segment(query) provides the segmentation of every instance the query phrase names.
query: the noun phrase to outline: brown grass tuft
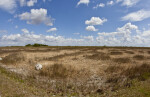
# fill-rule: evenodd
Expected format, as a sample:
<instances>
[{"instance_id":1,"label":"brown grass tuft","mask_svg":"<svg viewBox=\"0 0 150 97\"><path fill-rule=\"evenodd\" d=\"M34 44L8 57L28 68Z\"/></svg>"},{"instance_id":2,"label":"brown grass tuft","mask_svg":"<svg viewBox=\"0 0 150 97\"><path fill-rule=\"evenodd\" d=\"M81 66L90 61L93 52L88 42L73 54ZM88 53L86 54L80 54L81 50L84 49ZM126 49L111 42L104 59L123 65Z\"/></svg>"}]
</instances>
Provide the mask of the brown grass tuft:
<instances>
[{"instance_id":1,"label":"brown grass tuft","mask_svg":"<svg viewBox=\"0 0 150 97\"><path fill-rule=\"evenodd\" d=\"M123 72L123 75L126 75L128 78L133 79L137 78L138 80L142 80L142 81L147 79L150 78L150 65L145 63L140 66L138 66L130 68Z\"/></svg>"},{"instance_id":2,"label":"brown grass tuft","mask_svg":"<svg viewBox=\"0 0 150 97\"><path fill-rule=\"evenodd\" d=\"M123 55L123 52L115 51L111 52L110 51L110 55Z\"/></svg>"},{"instance_id":3,"label":"brown grass tuft","mask_svg":"<svg viewBox=\"0 0 150 97\"><path fill-rule=\"evenodd\" d=\"M130 51L125 51L125 53L130 54L134 54L134 52Z\"/></svg>"},{"instance_id":4,"label":"brown grass tuft","mask_svg":"<svg viewBox=\"0 0 150 97\"><path fill-rule=\"evenodd\" d=\"M53 78L60 78L65 79L63 78L71 77L75 71L74 69L70 67L71 68L67 68L62 64L55 64L51 66L48 66L44 68L40 71L40 75L43 76L47 76Z\"/></svg>"},{"instance_id":5,"label":"brown grass tuft","mask_svg":"<svg viewBox=\"0 0 150 97\"><path fill-rule=\"evenodd\" d=\"M123 58L114 58L113 61L119 63L127 63L131 62L130 58L125 57Z\"/></svg>"},{"instance_id":6,"label":"brown grass tuft","mask_svg":"<svg viewBox=\"0 0 150 97\"><path fill-rule=\"evenodd\" d=\"M102 53L98 53L91 55L85 57L91 59L96 60L110 60L111 58L109 55L101 52Z\"/></svg>"},{"instance_id":7,"label":"brown grass tuft","mask_svg":"<svg viewBox=\"0 0 150 97\"><path fill-rule=\"evenodd\" d=\"M139 60L144 60L145 58L145 56L143 55L137 55L133 56L134 59Z\"/></svg>"}]
</instances>

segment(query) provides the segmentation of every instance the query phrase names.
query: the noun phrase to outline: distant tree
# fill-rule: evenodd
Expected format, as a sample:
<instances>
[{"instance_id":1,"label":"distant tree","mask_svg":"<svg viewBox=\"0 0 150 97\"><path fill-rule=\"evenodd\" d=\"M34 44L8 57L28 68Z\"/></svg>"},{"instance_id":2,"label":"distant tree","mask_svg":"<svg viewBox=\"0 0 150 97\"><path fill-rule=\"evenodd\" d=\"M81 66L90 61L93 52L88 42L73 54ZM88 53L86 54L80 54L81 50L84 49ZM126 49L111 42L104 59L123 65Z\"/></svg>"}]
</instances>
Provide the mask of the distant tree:
<instances>
[{"instance_id":1,"label":"distant tree","mask_svg":"<svg viewBox=\"0 0 150 97\"><path fill-rule=\"evenodd\" d=\"M48 45L35 43L33 44L29 44L25 45L28 47L29 46L37 47L44 46L48 46Z\"/></svg>"}]
</instances>

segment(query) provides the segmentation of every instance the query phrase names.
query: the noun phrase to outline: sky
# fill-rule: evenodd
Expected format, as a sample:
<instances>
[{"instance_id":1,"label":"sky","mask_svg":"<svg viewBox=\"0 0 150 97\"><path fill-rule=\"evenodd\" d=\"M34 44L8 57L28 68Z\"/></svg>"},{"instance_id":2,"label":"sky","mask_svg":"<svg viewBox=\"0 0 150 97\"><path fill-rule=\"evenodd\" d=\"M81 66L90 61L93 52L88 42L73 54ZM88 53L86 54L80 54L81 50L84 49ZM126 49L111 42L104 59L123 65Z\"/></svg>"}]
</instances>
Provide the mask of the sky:
<instances>
[{"instance_id":1,"label":"sky","mask_svg":"<svg viewBox=\"0 0 150 97\"><path fill-rule=\"evenodd\" d=\"M0 0L0 46L23 46L27 44L31 44L36 43L46 44L52 46L111 46L131 46L150 47L150 0Z\"/></svg>"}]
</instances>

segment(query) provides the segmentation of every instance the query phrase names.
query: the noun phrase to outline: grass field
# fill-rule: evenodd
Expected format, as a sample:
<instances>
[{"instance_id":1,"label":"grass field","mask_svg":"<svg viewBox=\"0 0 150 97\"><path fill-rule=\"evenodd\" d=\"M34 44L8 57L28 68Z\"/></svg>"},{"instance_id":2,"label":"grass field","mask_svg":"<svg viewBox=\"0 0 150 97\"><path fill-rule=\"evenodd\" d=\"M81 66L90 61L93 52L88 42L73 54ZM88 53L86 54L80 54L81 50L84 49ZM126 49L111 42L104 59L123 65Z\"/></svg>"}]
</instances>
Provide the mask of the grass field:
<instances>
[{"instance_id":1,"label":"grass field","mask_svg":"<svg viewBox=\"0 0 150 97\"><path fill-rule=\"evenodd\" d=\"M51 96L60 97L150 97L150 48L130 47L70 47L60 47L54 46L56 47L0 47L0 58L3 58L0 62L0 96L4 97L8 96L19 97L53 97ZM43 68L39 71L35 70L35 66L37 63L42 64Z\"/></svg>"}]
</instances>

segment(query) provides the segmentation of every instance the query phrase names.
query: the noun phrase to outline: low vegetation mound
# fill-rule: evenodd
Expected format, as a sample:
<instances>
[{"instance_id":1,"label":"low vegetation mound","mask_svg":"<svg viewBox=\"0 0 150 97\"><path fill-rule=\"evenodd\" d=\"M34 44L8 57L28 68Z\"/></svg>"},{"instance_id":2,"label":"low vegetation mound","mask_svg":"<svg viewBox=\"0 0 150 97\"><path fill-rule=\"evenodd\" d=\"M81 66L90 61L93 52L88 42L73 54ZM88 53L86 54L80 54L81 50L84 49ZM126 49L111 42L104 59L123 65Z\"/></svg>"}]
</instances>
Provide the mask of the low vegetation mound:
<instances>
[{"instance_id":1,"label":"low vegetation mound","mask_svg":"<svg viewBox=\"0 0 150 97\"><path fill-rule=\"evenodd\" d=\"M43 46L47 46L49 45L35 43L36 44L30 44L24 45L27 47L39 47Z\"/></svg>"}]
</instances>

